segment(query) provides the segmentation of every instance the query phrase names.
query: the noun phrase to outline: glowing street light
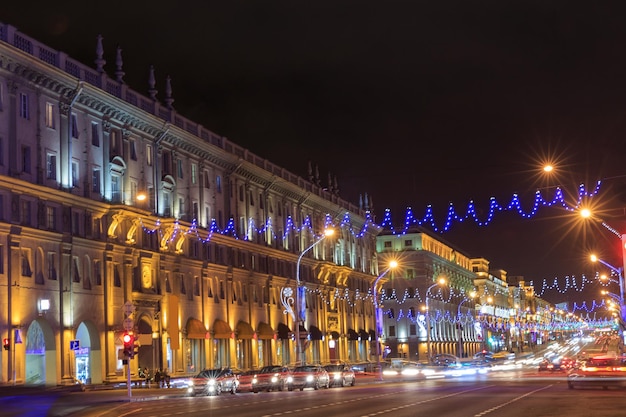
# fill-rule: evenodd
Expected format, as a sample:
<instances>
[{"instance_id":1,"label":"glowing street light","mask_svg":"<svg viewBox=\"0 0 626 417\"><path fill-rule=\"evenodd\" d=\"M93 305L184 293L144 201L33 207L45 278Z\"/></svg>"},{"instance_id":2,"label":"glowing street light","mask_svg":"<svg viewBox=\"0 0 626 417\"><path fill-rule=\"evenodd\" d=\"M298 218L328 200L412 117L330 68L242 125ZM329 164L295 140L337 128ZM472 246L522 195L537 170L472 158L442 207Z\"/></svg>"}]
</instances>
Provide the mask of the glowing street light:
<instances>
[{"instance_id":1,"label":"glowing street light","mask_svg":"<svg viewBox=\"0 0 626 417\"><path fill-rule=\"evenodd\" d=\"M296 266L296 290L294 295L290 287L283 287L281 291L281 302L285 308L284 313L289 313L292 317L295 328L296 348L296 357L301 356L301 365L306 362L305 354L300 337L300 326L306 322L306 300L304 292L300 282L300 266L303 256L309 251L328 237L334 235L334 230L330 228L325 230L323 235L304 250L299 255Z\"/></svg>"},{"instance_id":2,"label":"glowing street light","mask_svg":"<svg viewBox=\"0 0 626 417\"><path fill-rule=\"evenodd\" d=\"M377 277L372 286L373 303L375 308L375 337L376 351L378 375L378 379L382 380L381 354L380 338L382 334L383 330L382 326L383 322L381 305L379 303L377 297L378 292L377 289L377 285L380 279L386 275L391 269L397 268L398 262L394 260L390 261L387 269L386 269Z\"/></svg>"},{"instance_id":3,"label":"glowing street light","mask_svg":"<svg viewBox=\"0 0 626 417\"><path fill-rule=\"evenodd\" d=\"M461 358L463 354L462 334L461 315L461 307L464 302L472 300L476 297L477 294L476 291L471 291L469 294L469 298L465 296L458 306L457 317L457 325L458 347L458 352L457 357Z\"/></svg>"},{"instance_id":4,"label":"glowing street light","mask_svg":"<svg viewBox=\"0 0 626 417\"><path fill-rule=\"evenodd\" d=\"M431 362L431 337L430 335L431 331L431 327L429 309L429 300L428 296L430 293L431 289L437 286L442 285L446 285L446 278L440 277L437 282L433 284L427 289L425 294L426 302L426 315L427 337L427 355L429 363Z\"/></svg>"},{"instance_id":5,"label":"glowing street light","mask_svg":"<svg viewBox=\"0 0 626 417\"><path fill-rule=\"evenodd\" d=\"M618 278L617 282L618 282L620 289L619 295L608 293L610 295L619 302L620 310L620 314L622 321L622 327L626 327L626 306L624 303L624 285L623 268L618 268L599 258L595 254L591 254L590 258L592 262L599 262L613 271L617 274ZM608 278L611 283L616 281Z\"/></svg>"}]
</instances>

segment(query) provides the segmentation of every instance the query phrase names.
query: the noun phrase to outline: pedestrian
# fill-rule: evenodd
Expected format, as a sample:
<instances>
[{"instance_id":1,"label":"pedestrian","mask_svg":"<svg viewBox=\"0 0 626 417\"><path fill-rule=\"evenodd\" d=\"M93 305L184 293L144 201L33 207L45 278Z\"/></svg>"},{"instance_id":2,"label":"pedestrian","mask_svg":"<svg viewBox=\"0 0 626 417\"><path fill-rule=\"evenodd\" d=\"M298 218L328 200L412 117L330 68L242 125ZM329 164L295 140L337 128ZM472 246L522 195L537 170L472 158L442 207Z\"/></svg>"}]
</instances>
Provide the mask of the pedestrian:
<instances>
[{"instance_id":1,"label":"pedestrian","mask_svg":"<svg viewBox=\"0 0 626 417\"><path fill-rule=\"evenodd\" d=\"M157 387L160 387L161 379L161 374L160 370L157 369L154 376L154 380L156 384Z\"/></svg>"},{"instance_id":2,"label":"pedestrian","mask_svg":"<svg viewBox=\"0 0 626 417\"><path fill-rule=\"evenodd\" d=\"M169 387L170 389L170 377L167 371L167 368L163 370L163 372L161 378L162 384L161 382L163 389L166 385L168 389Z\"/></svg>"},{"instance_id":3,"label":"pedestrian","mask_svg":"<svg viewBox=\"0 0 626 417\"><path fill-rule=\"evenodd\" d=\"M147 367L145 367L143 371L143 376L145 379L145 381L146 387L150 387L150 382L151 376L150 378L150 373Z\"/></svg>"}]
</instances>

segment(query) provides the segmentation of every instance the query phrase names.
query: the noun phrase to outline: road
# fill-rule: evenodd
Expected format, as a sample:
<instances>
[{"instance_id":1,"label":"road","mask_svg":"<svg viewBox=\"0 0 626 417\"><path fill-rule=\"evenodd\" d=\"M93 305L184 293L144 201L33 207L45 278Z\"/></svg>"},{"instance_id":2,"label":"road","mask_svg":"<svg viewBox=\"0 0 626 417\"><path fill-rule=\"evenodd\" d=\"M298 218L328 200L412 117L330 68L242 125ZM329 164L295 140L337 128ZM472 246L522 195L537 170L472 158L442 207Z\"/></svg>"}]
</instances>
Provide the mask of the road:
<instances>
[{"instance_id":1,"label":"road","mask_svg":"<svg viewBox=\"0 0 626 417\"><path fill-rule=\"evenodd\" d=\"M44 416L134 417L209 416L272 417L295 415L300 417L338 416L347 417L414 417L418 415L452 417L546 417L550 416L587 417L624 416L626 408L625 391L621 389L568 389L563 373L541 374L532 370L513 370L478 376L417 381L390 381L380 382L373 379L353 387L287 392L224 394L218 397L184 397L182 391L156 390L135 393L134 401L123 400L123 392L72 393L61 396L54 406L46 408L37 407L37 400L22 404L21 413L18 404L3 406L0 416Z\"/></svg>"}]
</instances>

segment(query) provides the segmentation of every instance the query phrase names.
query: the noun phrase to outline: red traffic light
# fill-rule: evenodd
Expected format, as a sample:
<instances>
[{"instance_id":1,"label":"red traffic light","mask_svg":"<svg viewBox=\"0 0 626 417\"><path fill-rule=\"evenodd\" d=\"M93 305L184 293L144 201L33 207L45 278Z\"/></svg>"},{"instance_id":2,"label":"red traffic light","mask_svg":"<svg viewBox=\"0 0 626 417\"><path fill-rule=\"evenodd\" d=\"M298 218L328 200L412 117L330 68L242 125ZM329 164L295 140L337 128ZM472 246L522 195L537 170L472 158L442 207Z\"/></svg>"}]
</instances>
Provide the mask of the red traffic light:
<instances>
[{"instance_id":1,"label":"red traffic light","mask_svg":"<svg viewBox=\"0 0 626 417\"><path fill-rule=\"evenodd\" d=\"M9 350L10 346L10 339L8 338L3 338L3 347L5 350Z\"/></svg>"},{"instance_id":2,"label":"red traffic light","mask_svg":"<svg viewBox=\"0 0 626 417\"><path fill-rule=\"evenodd\" d=\"M134 341L133 335L129 333L125 333L122 338L123 342L125 346L131 345Z\"/></svg>"}]
</instances>

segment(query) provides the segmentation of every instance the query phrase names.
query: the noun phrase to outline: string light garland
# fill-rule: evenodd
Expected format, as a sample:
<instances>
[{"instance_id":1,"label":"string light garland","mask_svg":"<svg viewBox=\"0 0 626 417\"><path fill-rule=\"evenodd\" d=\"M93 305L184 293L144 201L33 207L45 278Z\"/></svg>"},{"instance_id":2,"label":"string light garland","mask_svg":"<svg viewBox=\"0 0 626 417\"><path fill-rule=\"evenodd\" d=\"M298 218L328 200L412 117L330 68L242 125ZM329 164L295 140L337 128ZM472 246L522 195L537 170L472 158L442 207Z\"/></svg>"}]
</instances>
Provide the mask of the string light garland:
<instances>
[{"instance_id":1,"label":"string light garland","mask_svg":"<svg viewBox=\"0 0 626 417\"><path fill-rule=\"evenodd\" d=\"M437 226L432 206L428 205L422 218L416 218L411 207L407 208L402 230L396 232L392 219L390 209L386 209L383 221L380 226L396 234L406 234L413 225L429 226L436 232L443 233L449 231L454 223L462 223L467 220L472 220L479 226L487 226L492 222L495 213L505 211L514 211L524 218L531 218L536 215L540 207L548 207L559 206L568 211L575 211L585 202L597 195L600 189L601 181L598 181L593 191L587 191L584 184L579 185L577 198L574 205L567 203L563 190L557 186L553 199L549 200L544 199L540 191L536 190L533 206L529 211L524 211L518 194L513 194L511 201L506 205L499 204L494 196L490 198L488 214L484 220L479 219L474 201L469 202L464 215L457 214L456 209L453 203L449 204L446 218L442 226Z\"/></svg>"}]
</instances>

